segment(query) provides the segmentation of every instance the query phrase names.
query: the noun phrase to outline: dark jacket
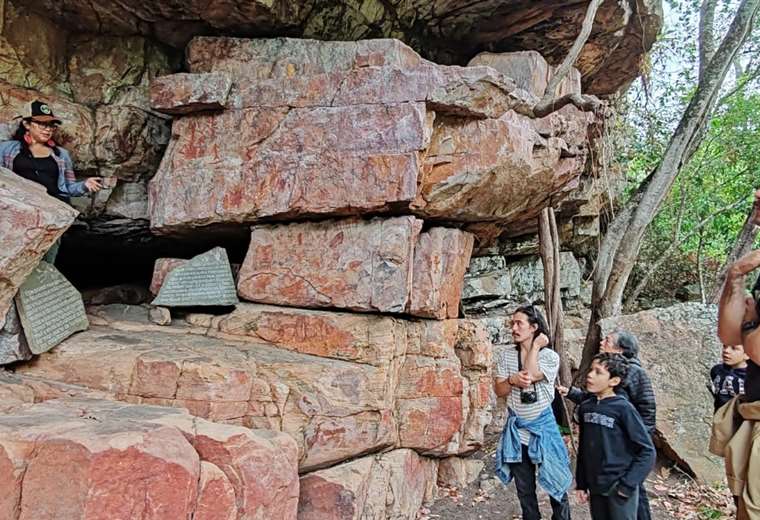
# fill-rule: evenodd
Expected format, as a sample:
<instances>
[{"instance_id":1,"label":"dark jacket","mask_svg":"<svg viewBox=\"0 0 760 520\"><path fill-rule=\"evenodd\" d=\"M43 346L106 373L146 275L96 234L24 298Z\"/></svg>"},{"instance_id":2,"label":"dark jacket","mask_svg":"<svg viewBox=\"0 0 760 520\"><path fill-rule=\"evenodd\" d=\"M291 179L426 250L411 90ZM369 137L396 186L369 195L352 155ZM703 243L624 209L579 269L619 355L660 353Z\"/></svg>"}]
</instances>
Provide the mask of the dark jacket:
<instances>
[{"instance_id":1,"label":"dark jacket","mask_svg":"<svg viewBox=\"0 0 760 520\"><path fill-rule=\"evenodd\" d=\"M743 395L747 369L745 368L734 368L722 363L713 366L710 372L711 386L711 391L714 397L714 411L716 411L730 400L737 395Z\"/></svg>"},{"instance_id":2,"label":"dark jacket","mask_svg":"<svg viewBox=\"0 0 760 520\"><path fill-rule=\"evenodd\" d=\"M653 435L656 427L656 405L655 396L651 381L647 373L642 367L638 358L628 359L629 367L629 371L625 381L616 390L617 394L627 398L638 412L650 435ZM576 404L579 404L593 396L585 391L574 387L569 390L567 397Z\"/></svg>"},{"instance_id":3,"label":"dark jacket","mask_svg":"<svg viewBox=\"0 0 760 520\"><path fill-rule=\"evenodd\" d=\"M579 408L580 428L578 459L576 473L577 488L598 495L606 495L618 492L629 497L644 481L654 465L656 452L652 440L639 415L627 399L619 395L608 398L600 400L594 396L583 402Z\"/></svg>"}]
</instances>

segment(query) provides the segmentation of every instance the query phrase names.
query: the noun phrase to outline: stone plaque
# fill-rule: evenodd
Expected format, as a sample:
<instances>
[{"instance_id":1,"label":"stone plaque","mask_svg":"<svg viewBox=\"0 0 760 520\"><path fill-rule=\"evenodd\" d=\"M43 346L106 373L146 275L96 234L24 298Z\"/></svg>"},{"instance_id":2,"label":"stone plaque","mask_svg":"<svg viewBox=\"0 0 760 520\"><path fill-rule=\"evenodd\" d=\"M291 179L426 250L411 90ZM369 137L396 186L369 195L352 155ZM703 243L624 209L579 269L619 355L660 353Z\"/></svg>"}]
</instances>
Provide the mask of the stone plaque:
<instances>
[{"instance_id":1,"label":"stone plaque","mask_svg":"<svg viewBox=\"0 0 760 520\"><path fill-rule=\"evenodd\" d=\"M22 326L32 353L37 354L48 351L75 332L85 330L89 327L81 295L56 268L47 262L41 261L35 269L25 280L16 296L16 302Z\"/></svg>"},{"instance_id":2,"label":"stone plaque","mask_svg":"<svg viewBox=\"0 0 760 520\"><path fill-rule=\"evenodd\" d=\"M16 308L15 303L12 303L5 317L4 323L0 322L0 365L11 363L17 361L30 359L32 355L27 343Z\"/></svg>"},{"instance_id":3,"label":"stone plaque","mask_svg":"<svg viewBox=\"0 0 760 520\"><path fill-rule=\"evenodd\" d=\"M193 258L186 263L171 270L167 275L160 289L157 297L153 300L152 305L168 307L185 306L229 306L239 304L236 289L230 264L225 249L218 247Z\"/></svg>"}]
</instances>

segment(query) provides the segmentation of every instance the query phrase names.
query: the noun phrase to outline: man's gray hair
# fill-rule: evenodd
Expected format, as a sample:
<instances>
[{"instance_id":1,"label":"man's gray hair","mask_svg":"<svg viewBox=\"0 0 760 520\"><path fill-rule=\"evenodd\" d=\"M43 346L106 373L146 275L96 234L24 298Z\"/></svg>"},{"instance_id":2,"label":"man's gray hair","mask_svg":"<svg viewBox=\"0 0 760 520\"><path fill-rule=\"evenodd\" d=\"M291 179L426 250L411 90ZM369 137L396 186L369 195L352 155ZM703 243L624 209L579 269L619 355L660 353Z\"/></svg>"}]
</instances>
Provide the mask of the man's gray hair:
<instances>
[{"instance_id":1,"label":"man's gray hair","mask_svg":"<svg viewBox=\"0 0 760 520\"><path fill-rule=\"evenodd\" d=\"M629 332L623 330L619 330L613 333L614 340L616 347L622 350L622 353L626 358L631 359L637 357L639 352L639 345L635 336Z\"/></svg>"}]
</instances>

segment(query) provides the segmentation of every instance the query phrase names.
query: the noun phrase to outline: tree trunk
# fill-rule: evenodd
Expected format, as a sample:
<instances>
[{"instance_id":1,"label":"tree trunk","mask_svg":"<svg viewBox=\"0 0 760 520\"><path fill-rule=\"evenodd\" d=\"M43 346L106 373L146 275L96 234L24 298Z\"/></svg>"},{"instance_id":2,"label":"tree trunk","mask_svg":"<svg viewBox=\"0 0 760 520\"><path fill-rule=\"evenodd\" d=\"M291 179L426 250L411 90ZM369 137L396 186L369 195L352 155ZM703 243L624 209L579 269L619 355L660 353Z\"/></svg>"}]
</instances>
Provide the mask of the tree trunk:
<instances>
[{"instance_id":1,"label":"tree trunk","mask_svg":"<svg viewBox=\"0 0 760 520\"><path fill-rule=\"evenodd\" d=\"M683 114L658 165L640 185L624 209L612 221L599 249L592 293L592 310L588 336L584 348L580 374L585 372L598 348L600 333L596 320L619 314L622 303L623 293L640 248L644 233L672 187L673 182L701 138L701 130L705 125L731 64L749 35L760 4L760 0L742 0L735 13L732 23L710 62L704 69L704 75ZM617 236L608 238L612 234Z\"/></svg>"},{"instance_id":2,"label":"tree trunk","mask_svg":"<svg viewBox=\"0 0 760 520\"><path fill-rule=\"evenodd\" d=\"M742 229L740 232L717 277L711 292L710 302L718 304L723 284L725 280L727 271L731 264L749 252L752 248L758 233L758 228L753 221L753 208L751 208L746 219Z\"/></svg>"},{"instance_id":3,"label":"tree trunk","mask_svg":"<svg viewBox=\"0 0 760 520\"><path fill-rule=\"evenodd\" d=\"M696 262L697 266L700 294L700 300L702 304L706 304L706 293L704 275L703 267L702 262L702 255L704 243L704 235L700 230Z\"/></svg>"},{"instance_id":4,"label":"tree trunk","mask_svg":"<svg viewBox=\"0 0 760 520\"><path fill-rule=\"evenodd\" d=\"M559 239L554 210L546 207L539 216L539 249L544 271L544 298L548 324L554 349L560 356L560 384L567 386L571 380L571 372L564 343L563 312L560 289L560 256Z\"/></svg>"}]
</instances>

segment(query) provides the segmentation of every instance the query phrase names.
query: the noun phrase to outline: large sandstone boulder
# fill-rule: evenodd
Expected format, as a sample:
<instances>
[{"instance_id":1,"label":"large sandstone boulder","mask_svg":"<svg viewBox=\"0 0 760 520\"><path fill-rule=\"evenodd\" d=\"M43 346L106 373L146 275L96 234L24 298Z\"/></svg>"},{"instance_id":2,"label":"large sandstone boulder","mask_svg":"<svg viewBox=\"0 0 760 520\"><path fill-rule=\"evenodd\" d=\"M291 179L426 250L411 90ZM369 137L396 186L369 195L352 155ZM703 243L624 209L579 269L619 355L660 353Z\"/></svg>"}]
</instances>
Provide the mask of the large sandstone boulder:
<instances>
[{"instance_id":1,"label":"large sandstone boulder","mask_svg":"<svg viewBox=\"0 0 760 520\"><path fill-rule=\"evenodd\" d=\"M154 325L147 321L148 308L115 305L91 315L93 329L72 337L31 364L16 368L20 374L97 390L119 400L184 408L202 418L288 432L299 446L301 472L326 466L360 455L392 447L404 447L439 456L467 453L483 444L483 430L490 415L490 343L484 330L469 320L410 321L387 317L244 304L227 316L189 315L190 324Z\"/></svg>"},{"instance_id":2,"label":"large sandstone boulder","mask_svg":"<svg viewBox=\"0 0 760 520\"><path fill-rule=\"evenodd\" d=\"M326 307L368 312L408 313L417 316L441 319L457 317L463 278L473 244L472 235L455 229L436 228L420 233L423 221L407 216L367 221L349 220L258 226L253 228L248 253L239 273L238 292L242 298L255 302L304 307Z\"/></svg>"},{"instance_id":3,"label":"large sandstone boulder","mask_svg":"<svg viewBox=\"0 0 760 520\"><path fill-rule=\"evenodd\" d=\"M642 365L648 372L652 380L657 400L657 431L665 453L706 482L724 481L724 473L722 460L710 454L707 449L713 413L712 397L708 390L710 368L720 361L720 343L716 333L717 306L692 303L685 303L665 308L655 309L601 321L602 334L607 334L617 329L624 329L636 335L639 341Z\"/></svg>"},{"instance_id":4,"label":"large sandstone boulder","mask_svg":"<svg viewBox=\"0 0 760 520\"><path fill-rule=\"evenodd\" d=\"M212 423L194 418L185 412L168 408L132 405L99 400L54 400L20 408L0 417L0 479L4 492L0 498L0 517L19 520L129 518L161 519L196 518L253 519L257 518L294 519L298 500L296 450L293 441L283 434ZM223 496L215 495L219 489L225 492Z\"/></svg>"},{"instance_id":5,"label":"large sandstone boulder","mask_svg":"<svg viewBox=\"0 0 760 520\"><path fill-rule=\"evenodd\" d=\"M421 216L449 221L509 223L533 219L542 207L576 185L586 157L586 128L594 117L574 109L552 115L551 121L527 117L538 98L516 87L511 79L488 67L445 67L425 60L399 41L323 42L291 39L251 40L224 38L195 38L188 47L188 64L196 79L184 74L162 78L154 89L153 107L189 112L196 103L186 97L208 73L233 77L232 90L204 96L226 98L227 110L176 119L173 140L150 188L151 227L159 233L179 233L206 226L254 222L265 217L326 216L385 212L412 211Z\"/></svg>"},{"instance_id":6,"label":"large sandstone boulder","mask_svg":"<svg viewBox=\"0 0 760 520\"><path fill-rule=\"evenodd\" d=\"M90 33L107 29L109 33L123 35L144 34L181 48L192 35L213 33L258 34L285 34L307 38L345 40L385 37L400 38L427 56L441 62L464 63L480 49L487 48L500 52L506 50L537 50L556 65L565 57L579 31L588 2L559 3L541 0L526 3L515 0L492 0L474 3L460 0L437 4L435 9L422 9L418 2L407 0L390 3L374 0L367 2L344 1L323 3L310 0L294 3L283 0L249 3L237 0L209 9L203 4L185 3L157 6L147 1L131 2L128 6L116 0L67 0L62 3L51 0L30 0L26 3L34 11L79 31ZM632 1L604 3L600 6L591 35L578 60L585 88L595 94L609 94L626 85L637 75L641 59L650 48L662 23L662 13L660 1Z\"/></svg>"},{"instance_id":7,"label":"large sandstone boulder","mask_svg":"<svg viewBox=\"0 0 760 520\"><path fill-rule=\"evenodd\" d=\"M62 202L48 195L42 186L19 176L8 170L0 167L0 228L0 305L0 323L5 323L5 316L18 289L25 279L34 269L44 254L72 223L77 215L76 211Z\"/></svg>"}]
</instances>

